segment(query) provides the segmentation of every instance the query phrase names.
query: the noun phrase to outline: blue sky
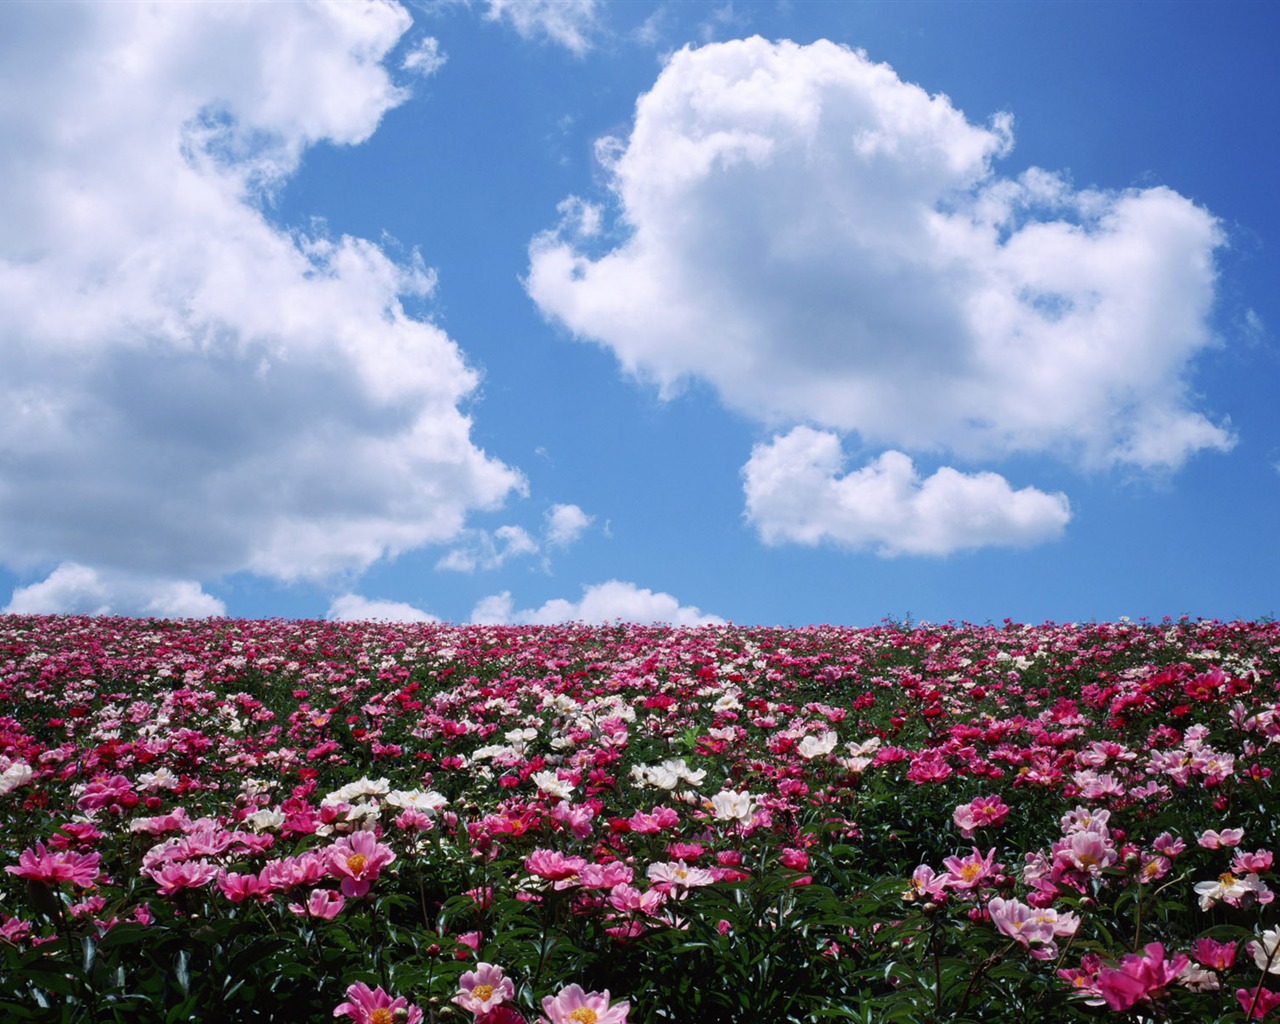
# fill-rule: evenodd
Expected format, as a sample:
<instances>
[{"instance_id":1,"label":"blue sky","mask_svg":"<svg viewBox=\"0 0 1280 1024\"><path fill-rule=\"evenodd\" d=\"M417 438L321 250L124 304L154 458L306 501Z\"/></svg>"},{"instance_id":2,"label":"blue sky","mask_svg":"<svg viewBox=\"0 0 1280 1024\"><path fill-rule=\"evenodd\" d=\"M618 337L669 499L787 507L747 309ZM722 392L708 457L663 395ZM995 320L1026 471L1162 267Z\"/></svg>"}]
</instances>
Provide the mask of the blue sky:
<instances>
[{"instance_id":1,"label":"blue sky","mask_svg":"<svg viewBox=\"0 0 1280 1024\"><path fill-rule=\"evenodd\" d=\"M883 618L1030 622L1177 616L1251 618L1280 613L1280 350L1275 41L1280 15L1267 3L834 3L352 2L337 4L2 4L0 12L0 609L178 616L435 618L455 622L629 621L870 624Z\"/></svg>"}]
</instances>

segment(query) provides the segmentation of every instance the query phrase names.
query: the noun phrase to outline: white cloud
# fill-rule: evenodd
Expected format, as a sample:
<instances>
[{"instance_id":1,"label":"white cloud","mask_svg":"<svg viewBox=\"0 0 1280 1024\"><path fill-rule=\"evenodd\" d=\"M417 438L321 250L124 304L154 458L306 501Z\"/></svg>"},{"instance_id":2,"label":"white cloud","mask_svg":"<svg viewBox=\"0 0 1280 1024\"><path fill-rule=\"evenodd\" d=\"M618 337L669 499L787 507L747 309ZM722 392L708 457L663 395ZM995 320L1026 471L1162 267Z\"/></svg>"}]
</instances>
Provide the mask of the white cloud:
<instances>
[{"instance_id":1,"label":"white cloud","mask_svg":"<svg viewBox=\"0 0 1280 1024\"><path fill-rule=\"evenodd\" d=\"M594 520L593 516L587 514L575 504L556 504L547 511L545 535L547 544L558 547L566 547L575 543Z\"/></svg>"},{"instance_id":2,"label":"white cloud","mask_svg":"<svg viewBox=\"0 0 1280 1024\"><path fill-rule=\"evenodd\" d=\"M613 351L626 369L672 393L688 377L709 381L727 404L774 426L797 421L859 434L865 444L996 458L1015 452L1047 453L1079 464L1175 467L1196 451L1230 448L1231 432L1196 409L1187 381L1194 356L1216 343L1207 321L1215 298L1215 253L1226 241L1215 217L1167 187L1083 192L1058 175L1035 169L1011 180L993 169L1012 144L1011 117L998 114L987 126L970 123L943 95L932 96L858 53L826 41L804 46L752 38L679 51L639 102L628 140L602 140L597 150L611 178L622 242L602 252L598 238L582 238L582 202L568 203L562 229L541 234L531 244L527 289L546 316Z\"/></svg>"},{"instance_id":3,"label":"white cloud","mask_svg":"<svg viewBox=\"0 0 1280 1024\"><path fill-rule=\"evenodd\" d=\"M0 4L0 94L25 98L0 108L0 361L6 369L0 381L0 562L25 570L60 561L160 577L199 577L246 570L287 580L361 569L375 560L456 537L470 510L495 508L524 485L520 475L476 447L460 404L474 391L478 377L443 330L405 314L400 297L429 293L435 277L415 256L397 263L369 240L279 231L262 216L263 197L283 183L311 144L359 144L406 95L380 63L411 23L397 3L314 4Z\"/></svg>"},{"instance_id":4,"label":"white cloud","mask_svg":"<svg viewBox=\"0 0 1280 1024\"><path fill-rule=\"evenodd\" d=\"M505 591L482 599L474 608L471 618L472 624L491 624L510 623L547 625L571 622L603 624L619 620L636 624L661 623L682 626L722 624L726 621L717 616L703 613L697 607L680 605L677 599L670 594L637 587L634 583L611 580L600 584L585 586L581 600L551 599L536 609L515 610L510 593Z\"/></svg>"},{"instance_id":5,"label":"white cloud","mask_svg":"<svg viewBox=\"0 0 1280 1024\"><path fill-rule=\"evenodd\" d=\"M447 56L440 50L438 40L432 37L425 37L409 51L405 55L401 63L402 70L410 71L424 77L430 77L440 70L447 61Z\"/></svg>"},{"instance_id":6,"label":"white cloud","mask_svg":"<svg viewBox=\"0 0 1280 1024\"><path fill-rule=\"evenodd\" d=\"M510 559L538 554L539 546L522 527L507 524L490 533L484 530L467 530L463 537L464 543L448 551L436 564L435 568L468 573L478 570L493 570L499 568Z\"/></svg>"},{"instance_id":7,"label":"white cloud","mask_svg":"<svg viewBox=\"0 0 1280 1024\"><path fill-rule=\"evenodd\" d=\"M151 577L119 572L103 572L72 562L60 564L45 580L15 590L3 612L14 614L84 614L91 615L124 614L152 617L185 618L218 617L226 614L223 601L205 593L196 581Z\"/></svg>"},{"instance_id":8,"label":"white cloud","mask_svg":"<svg viewBox=\"0 0 1280 1024\"><path fill-rule=\"evenodd\" d=\"M334 598L329 607L327 618L336 621L369 621L373 620L393 622L435 622L439 621L436 617L407 603L387 600L370 599L354 594L348 593Z\"/></svg>"},{"instance_id":9,"label":"white cloud","mask_svg":"<svg viewBox=\"0 0 1280 1024\"><path fill-rule=\"evenodd\" d=\"M833 433L800 427L755 448L743 471L748 516L765 543L833 544L854 549L870 548L882 555L944 555L957 550L991 546L1024 547L1059 538L1071 516L1066 495L1050 494L1029 487L1015 491L1003 477L990 471L969 475L945 466L922 480L908 456L896 451L885 452L867 466L844 474L840 439Z\"/></svg>"},{"instance_id":10,"label":"white cloud","mask_svg":"<svg viewBox=\"0 0 1280 1024\"><path fill-rule=\"evenodd\" d=\"M594 38L600 30L598 15L600 7L596 0L489 0L484 16L485 20L506 22L512 26L523 39L545 39L563 46L575 54L582 55L592 48Z\"/></svg>"}]
</instances>

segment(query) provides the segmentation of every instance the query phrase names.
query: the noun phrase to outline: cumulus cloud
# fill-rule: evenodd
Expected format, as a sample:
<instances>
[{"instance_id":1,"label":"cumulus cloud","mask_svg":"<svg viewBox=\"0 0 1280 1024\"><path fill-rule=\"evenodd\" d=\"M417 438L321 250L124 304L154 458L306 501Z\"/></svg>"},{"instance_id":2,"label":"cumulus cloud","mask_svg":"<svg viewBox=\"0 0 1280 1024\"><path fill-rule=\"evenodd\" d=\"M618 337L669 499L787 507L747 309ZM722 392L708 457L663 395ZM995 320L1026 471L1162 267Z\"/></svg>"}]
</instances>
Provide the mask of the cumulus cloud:
<instances>
[{"instance_id":1,"label":"cumulus cloud","mask_svg":"<svg viewBox=\"0 0 1280 1024\"><path fill-rule=\"evenodd\" d=\"M527 532L519 526L507 525L498 528L491 533L484 530L469 530L464 535L464 543L448 551L436 564L436 568L467 573L479 570L493 570L499 568L510 559L537 554L540 547Z\"/></svg>"},{"instance_id":2,"label":"cumulus cloud","mask_svg":"<svg viewBox=\"0 0 1280 1024\"><path fill-rule=\"evenodd\" d=\"M15 590L3 612L11 614L79 614L92 615L123 614L150 617L185 618L217 617L225 614L225 607L222 601L204 592L197 581L153 577L122 572L103 572L72 562L65 562L56 568L46 579Z\"/></svg>"},{"instance_id":3,"label":"cumulus cloud","mask_svg":"<svg viewBox=\"0 0 1280 1024\"><path fill-rule=\"evenodd\" d=\"M502 22L510 25L522 38L546 40L561 45L577 55L585 54L592 48L594 39L600 30L597 0L489 0L484 16L486 20Z\"/></svg>"},{"instance_id":4,"label":"cumulus cloud","mask_svg":"<svg viewBox=\"0 0 1280 1024\"><path fill-rule=\"evenodd\" d=\"M587 514L575 504L555 504L547 511L545 532L547 544L557 547L568 547L577 541L594 520L593 516Z\"/></svg>"},{"instance_id":5,"label":"cumulus cloud","mask_svg":"<svg viewBox=\"0 0 1280 1024\"><path fill-rule=\"evenodd\" d=\"M349 593L333 598L326 618L336 621L369 621L373 620L392 622L435 622L439 621L436 617L407 603L387 600L370 599L355 594Z\"/></svg>"},{"instance_id":6,"label":"cumulus cloud","mask_svg":"<svg viewBox=\"0 0 1280 1024\"><path fill-rule=\"evenodd\" d=\"M261 211L313 144L359 144L407 94L381 64L411 23L396 3L318 4L0 4L0 92L25 100L0 106L0 224L0 451L0 562L24 570L64 561L104 571L190 579L245 570L283 579L321 577L457 536L472 509L497 508L524 480L471 442L469 417L460 409L478 383L455 343L439 327L406 314L402 298L429 294L435 276L414 254L397 261L367 239L279 229Z\"/></svg>"},{"instance_id":7,"label":"cumulus cloud","mask_svg":"<svg viewBox=\"0 0 1280 1024\"><path fill-rule=\"evenodd\" d=\"M1039 452L1087 466L1176 467L1196 451L1229 449L1231 430L1198 410L1188 380L1194 357L1216 343L1208 322L1215 296L1215 253L1226 241L1215 217L1168 187L1078 190L1062 175L1035 169L1015 177L1000 176L995 166L1013 145L1012 118L1001 113L985 124L973 123L944 96L929 94L858 52L824 41L805 46L753 38L682 50L671 58L650 91L639 99L629 138L602 140L597 150L611 180L615 222L603 232L581 199L562 204L563 223L532 241L526 289L546 316L613 351L625 369L672 393L689 377L711 382L727 404L775 427L797 421L859 435L866 445L951 452L973 459Z\"/></svg>"},{"instance_id":8,"label":"cumulus cloud","mask_svg":"<svg viewBox=\"0 0 1280 1024\"><path fill-rule=\"evenodd\" d=\"M799 426L787 434L755 447L743 471L748 517L765 543L833 544L854 549L873 549L881 555L944 555L958 550L989 546L1024 547L1059 538L1071 516L1067 497L1027 487L1015 491L1003 477L990 471L967 475L945 466L922 480L907 454L887 450L866 467L845 473L839 437L832 433Z\"/></svg>"},{"instance_id":9,"label":"cumulus cloud","mask_svg":"<svg viewBox=\"0 0 1280 1024\"><path fill-rule=\"evenodd\" d=\"M725 620L717 616L703 613L697 607L681 605L675 597L665 592L655 592L628 582L611 580L603 583L585 586L581 600L551 599L536 609L515 610L511 594L507 591L484 598L475 606L471 618L473 624L499 624L506 623L548 625L571 622L602 624L620 620L629 623L664 623L681 626L723 624Z\"/></svg>"}]
</instances>

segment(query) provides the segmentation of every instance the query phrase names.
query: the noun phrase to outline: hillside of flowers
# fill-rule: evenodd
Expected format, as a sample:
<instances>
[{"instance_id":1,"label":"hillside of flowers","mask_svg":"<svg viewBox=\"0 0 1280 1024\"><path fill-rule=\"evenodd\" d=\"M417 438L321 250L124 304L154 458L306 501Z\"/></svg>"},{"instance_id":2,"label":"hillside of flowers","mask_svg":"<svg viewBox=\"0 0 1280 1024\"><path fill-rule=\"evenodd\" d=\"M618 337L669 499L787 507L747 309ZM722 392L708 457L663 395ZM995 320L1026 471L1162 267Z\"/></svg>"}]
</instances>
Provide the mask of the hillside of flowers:
<instances>
[{"instance_id":1,"label":"hillside of flowers","mask_svg":"<svg viewBox=\"0 0 1280 1024\"><path fill-rule=\"evenodd\" d=\"M0 1019L7 1021L308 1021L599 1024L750 1021L971 1022L1280 1020L1279 805L1272 776L1280 764L1280 626L1270 622L1175 621L1076 625L881 625L871 628L472 627L367 623L0 616Z\"/></svg>"}]
</instances>

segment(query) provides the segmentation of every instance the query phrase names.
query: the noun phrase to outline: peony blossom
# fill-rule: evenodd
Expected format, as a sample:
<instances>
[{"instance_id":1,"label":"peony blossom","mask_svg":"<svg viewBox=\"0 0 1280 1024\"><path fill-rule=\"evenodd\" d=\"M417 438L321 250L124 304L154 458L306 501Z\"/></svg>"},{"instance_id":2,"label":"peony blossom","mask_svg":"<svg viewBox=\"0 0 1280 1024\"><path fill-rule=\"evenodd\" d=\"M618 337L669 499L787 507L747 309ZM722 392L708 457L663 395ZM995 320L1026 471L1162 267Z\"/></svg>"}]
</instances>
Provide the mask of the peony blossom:
<instances>
[{"instance_id":1,"label":"peony blossom","mask_svg":"<svg viewBox=\"0 0 1280 1024\"><path fill-rule=\"evenodd\" d=\"M340 889L346 897L358 897L366 894L382 869L396 859L396 855L390 847L381 844L371 832L357 831L327 848L329 870L333 876L341 879Z\"/></svg>"},{"instance_id":2,"label":"peony blossom","mask_svg":"<svg viewBox=\"0 0 1280 1024\"><path fill-rule=\"evenodd\" d=\"M96 852L84 854L67 851L50 851L40 842L35 847L22 850L17 866L6 866L6 871L19 877L52 885L67 881L77 888L89 888L96 883L99 872L100 855Z\"/></svg>"},{"instance_id":3,"label":"peony blossom","mask_svg":"<svg viewBox=\"0 0 1280 1024\"><path fill-rule=\"evenodd\" d=\"M451 1000L477 1017L484 1016L506 1000L514 999L514 986L512 981L506 978L502 969L489 963L482 962L477 964L475 970L464 972L459 979L460 990Z\"/></svg>"},{"instance_id":4,"label":"peony blossom","mask_svg":"<svg viewBox=\"0 0 1280 1024\"><path fill-rule=\"evenodd\" d=\"M629 1008L629 1001L611 1003L608 990L586 993L578 984L570 984L554 997L544 997L542 1007L550 1024L626 1024Z\"/></svg>"},{"instance_id":5,"label":"peony blossom","mask_svg":"<svg viewBox=\"0 0 1280 1024\"><path fill-rule=\"evenodd\" d=\"M406 1013L402 1018L405 1024L418 1024L424 1018L421 1009L408 1003L404 996L392 998L380 987L371 990L365 983L355 983L346 990L347 1001L338 1005L332 1014L336 1017L346 1015L358 1024L392 1024L396 1019L396 1011L402 1010Z\"/></svg>"}]
</instances>

